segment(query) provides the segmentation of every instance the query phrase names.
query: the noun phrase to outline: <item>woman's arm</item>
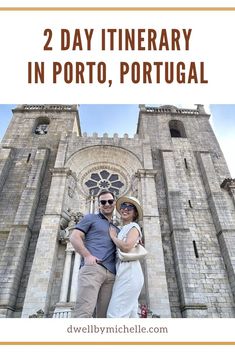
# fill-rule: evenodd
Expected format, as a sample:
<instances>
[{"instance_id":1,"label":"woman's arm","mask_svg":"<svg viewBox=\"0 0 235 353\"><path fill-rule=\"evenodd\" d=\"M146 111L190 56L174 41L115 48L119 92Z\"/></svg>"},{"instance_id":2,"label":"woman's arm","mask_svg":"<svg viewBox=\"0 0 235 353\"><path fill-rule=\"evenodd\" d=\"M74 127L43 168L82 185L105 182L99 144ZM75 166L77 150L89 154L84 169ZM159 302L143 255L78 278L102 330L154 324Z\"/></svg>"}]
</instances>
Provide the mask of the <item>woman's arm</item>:
<instances>
[{"instance_id":1,"label":"woman's arm","mask_svg":"<svg viewBox=\"0 0 235 353\"><path fill-rule=\"evenodd\" d=\"M134 246L137 242L140 236L138 229L136 227L132 227L129 231L126 236L126 240L125 241L117 238L117 233L114 227L110 227L110 236L112 240L119 249L124 252L129 252Z\"/></svg>"}]
</instances>

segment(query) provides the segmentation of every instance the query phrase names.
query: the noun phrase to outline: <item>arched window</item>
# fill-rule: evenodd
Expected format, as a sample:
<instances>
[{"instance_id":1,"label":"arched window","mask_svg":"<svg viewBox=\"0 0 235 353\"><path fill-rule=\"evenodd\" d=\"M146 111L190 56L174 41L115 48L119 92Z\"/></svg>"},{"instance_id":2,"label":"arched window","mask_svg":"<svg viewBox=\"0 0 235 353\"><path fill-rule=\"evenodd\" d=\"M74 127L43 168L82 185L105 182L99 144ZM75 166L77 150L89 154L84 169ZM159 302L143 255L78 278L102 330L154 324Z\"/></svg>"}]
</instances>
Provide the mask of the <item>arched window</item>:
<instances>
[{"instance_id":1,"label":"arched window","mask_svg":"<svg viewBox=\"0 0 235 353\"><path fill-rule=\"evenodd\" d=\"M169 121L169 126L171 137L178 138L186 138L186 135L184 126L182 122L178 120L173 120Z\"/></svg>"},{"instance_id":2,"label":"arched window","mask_svg":"<svg viewBox=\"0 0 235 353\"><path fill-rule=\"evenodd\" d=\"M50 122L49 118L45 117L42 117L37 120L35 130L34 128L34 133L38 135L43 135L47 134L48 130L48 129Z\"/></svg>"}]
</instances>

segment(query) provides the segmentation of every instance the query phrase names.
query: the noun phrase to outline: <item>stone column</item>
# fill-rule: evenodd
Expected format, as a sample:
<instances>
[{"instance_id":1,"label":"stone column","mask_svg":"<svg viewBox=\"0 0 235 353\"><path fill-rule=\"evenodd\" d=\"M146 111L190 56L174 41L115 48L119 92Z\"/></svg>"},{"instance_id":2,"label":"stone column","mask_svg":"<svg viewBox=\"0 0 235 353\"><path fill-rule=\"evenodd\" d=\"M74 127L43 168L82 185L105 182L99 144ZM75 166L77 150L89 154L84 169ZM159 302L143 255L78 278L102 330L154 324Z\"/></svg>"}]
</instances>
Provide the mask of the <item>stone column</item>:
<instances>
[{"instance_id":1,"label":"stone column","mask_svg":"<svg viewBox=\"0 0 235 353\"><path fill-rule=\"evenodd\" d=\"M93 193L91 193L90 198L90 208L89 212L90 214L94 213L94 198Z\"/></svg>"},{"instance_id":2,"label":"stone column","mask_svg":"<svg viewBox=\"0 0 235 353\"><path fill-rule=\"evenodd\" d=\"M73 269L72 276L71 286L70 293L70 297L69 301L72 302L76 302L78 286L78 274L80 266L81 256L77 253L75 251L75 256Z\"/></svg>"},{"instance_id":3,"label":"stone column","mask_svg":"<svg viewBox=\"0 0 235 353\"><path fill-rule=\"evenodd\" d=\"M51 170L52 176L51 186L48 199L46 210L43 218L36 249L31 271L29 278L22 314L22 317L28 317L41 309L42 309L46 316L49 310L50 298L53 278L56 262L58 246L58 233L60 229L60 223L64 200L65 191L67 178L71 175L71 171L66 168L55 168Z\"/></svg>"},{"instance_id":4,"label":"stone column","mask_svg":"<svg viewBox=\"0 0 235 353\"><path fill-rule=\"evenodd\" d=\"M149 308L153 313L165 318L171 317L170 306L167 286L162 243L157 200L155 182L156 171L152 169L144 169L137 172L140 179L143 209L144 213L143 224L145 240L145 244L148 254L146 261L147 267L146 282L148 288L149 298Z\"/></svg>"},{"instance_id":5,"label":"stone column","mask_svg":"<svg viewBox=\"0 0 235 353\"><path fill-rule=\"evenodd\" d=\"M69 243L67 243L67 246L65 252L65 261L63 273L61 288L60 295L60 302L67 302L68 297L69 283L70 278L71 266L73 250L69 247Z\"/></svg>"},{"instance_id":6,"label":"stone column","mask_svg":"<svg viewBox=\"0 0 235 353\"><path fill-rule=\"evenodd\" d=\"M94 213L97 213L99 209L98 197L96 196L95 195L94 206Z\"/></svg>"}]
</instances>

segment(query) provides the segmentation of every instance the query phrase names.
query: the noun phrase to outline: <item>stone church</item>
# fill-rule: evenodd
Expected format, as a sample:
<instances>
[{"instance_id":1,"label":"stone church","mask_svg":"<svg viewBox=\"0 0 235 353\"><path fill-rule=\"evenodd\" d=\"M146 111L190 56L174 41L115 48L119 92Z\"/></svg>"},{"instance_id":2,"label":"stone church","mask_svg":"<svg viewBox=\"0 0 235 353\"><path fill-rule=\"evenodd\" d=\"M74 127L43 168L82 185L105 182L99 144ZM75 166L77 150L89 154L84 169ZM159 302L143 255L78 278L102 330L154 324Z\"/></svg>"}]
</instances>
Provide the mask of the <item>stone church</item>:
<instances>
[{"instance_id":1,"label":"stone church","mask_svg":"<svg viewBox=\"0 0 235 353\"><path fill-rule=\"evenodd\" d=\"M174 318L235 318L235 179L231 178L227 165L209 121L210 116L205 112L203 105L196 105L194 109L184 109L169 105L154 107L140 105L137 130L133 137L104 134L101 138L95 132L91 137L81 133L79 117L79 107L75 105L18 105L13 111L13 116L0 146L0 318L56 317L70 317L75 303L80 256L75 252L69 241L69 233L84 214L97 211L97 195L101 189L108 189L118 196L128 194L139 198L143 206L144 218L141 225L148 256L142 263L146 283L139 298L140 304L147 304L149 317ZM118 213L114 213L114 222L119 223Z\"/></svg>"}]
</instances>

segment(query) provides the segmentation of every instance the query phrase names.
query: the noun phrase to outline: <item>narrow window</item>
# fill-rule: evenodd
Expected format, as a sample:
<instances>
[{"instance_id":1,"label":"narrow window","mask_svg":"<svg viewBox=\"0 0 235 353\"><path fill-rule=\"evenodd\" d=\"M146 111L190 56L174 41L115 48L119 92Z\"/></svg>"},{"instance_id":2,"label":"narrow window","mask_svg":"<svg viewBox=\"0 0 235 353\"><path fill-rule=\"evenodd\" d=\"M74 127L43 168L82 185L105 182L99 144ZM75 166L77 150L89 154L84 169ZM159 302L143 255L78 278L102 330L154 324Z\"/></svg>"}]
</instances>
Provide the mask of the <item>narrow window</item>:
<instances>
[{"instance_id":1,"label":"narrow window","mask_svg":"<svg viewBox=\"0 0 235 353\"><path fill-rule=\"evenodd\" d=\"M27 164L29 162L31 157L31 153L29 153L27 159Z\"/></svg>"},{"instance_id":2,"label":"narrow window","mask_svg":"<svg viewBox=\"0 0 235 353\"><path fill-rule=\"evenodd\" d=\"M186 158L184 158L185 168L188 169L188 166Z\"/></svg>"},{"instance_id":3,"label":"narrow window","mask_svg":"<svg viewBox=\"0 0 235 353\"><path fill-rule=\"evenodd\" d=\"M193 244L195 256L197 258L199 258L199 256L197 248L196 241L193 240Z\"/></svg>"},{"instance_id":4,"label":"narrow window","mask_svg":"<svg viewBox=\"0 0 235 353\"><path fill-rule=\"evenodd\" d=\"M193 208L190 200L188 200L189 206L191 208Z\"/></svg>"}]
</instances>

